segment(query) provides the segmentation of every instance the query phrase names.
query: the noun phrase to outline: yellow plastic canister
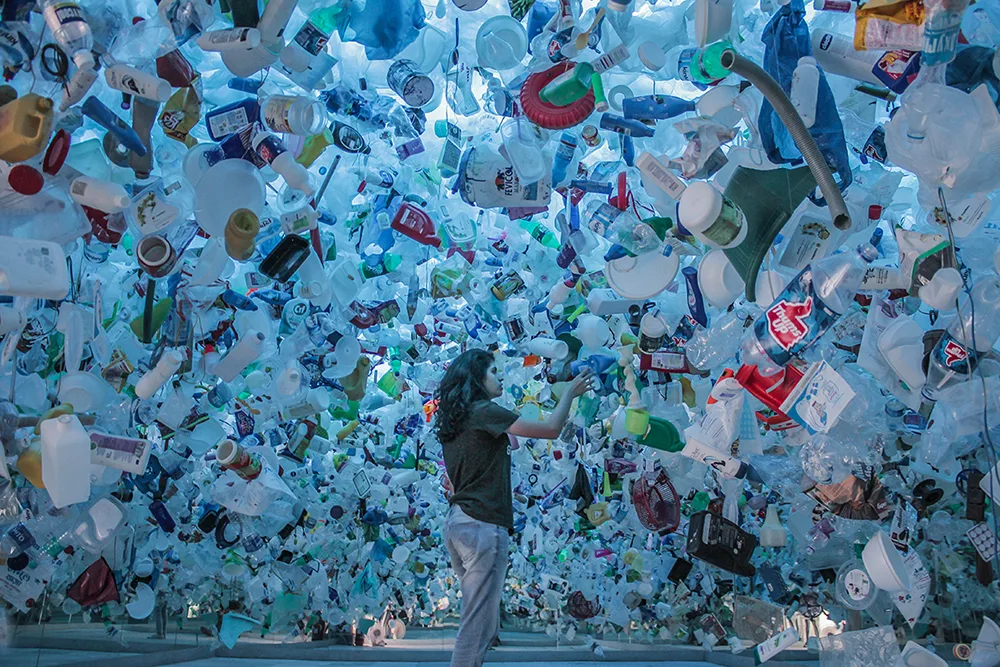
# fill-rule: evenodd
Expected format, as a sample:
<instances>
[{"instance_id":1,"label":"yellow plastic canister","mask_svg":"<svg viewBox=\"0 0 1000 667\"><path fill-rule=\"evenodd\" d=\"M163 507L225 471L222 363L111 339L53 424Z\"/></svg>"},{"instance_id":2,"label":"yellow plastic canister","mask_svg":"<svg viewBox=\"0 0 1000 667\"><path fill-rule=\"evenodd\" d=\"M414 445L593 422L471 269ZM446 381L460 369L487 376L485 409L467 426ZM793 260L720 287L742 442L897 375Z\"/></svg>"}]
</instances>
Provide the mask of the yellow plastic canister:
<instances>
[{"instance_id":1,"label":"yellow plastic canister","mask_svg":"<svg viewBox=\"0 0 1000 667\"><path fill-rule=\"evenodd\" d=\"M53 100L33 93L29 93L0 107L0 159L10 162L21 162L32 158L44 149L48 143L51 133L53 109Z\"/></svg>"}]
</instances>

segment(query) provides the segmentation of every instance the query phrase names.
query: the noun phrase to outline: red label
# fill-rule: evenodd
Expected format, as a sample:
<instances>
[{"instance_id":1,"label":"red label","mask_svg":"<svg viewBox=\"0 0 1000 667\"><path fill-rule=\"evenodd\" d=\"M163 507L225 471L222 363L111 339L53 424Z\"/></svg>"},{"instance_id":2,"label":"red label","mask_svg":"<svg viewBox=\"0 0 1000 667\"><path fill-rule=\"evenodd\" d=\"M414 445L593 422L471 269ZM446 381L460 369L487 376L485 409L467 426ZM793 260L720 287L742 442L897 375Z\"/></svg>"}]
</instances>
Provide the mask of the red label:
<instances>
[{"instance_id":1,"label":"red label","mask_svg":"<svg viewBox=\"0 0 1000 667\"><path fill-rule=\"evenodd\" d=\"M787 351L804 339L810 329L805 321L811 317L813 310L813 299L810 295L804 303L791 303L783 299L772 306L766 313L768 328L770 334L780 347Z\"/></svg>"},{"instance_id":2,"label":"red label","mask_svg":"<svg viewBox=\"0 0 1000 667\"><path fill-rule=\"evenodd\" d=\"M947 343L944 349L945 359L946 366L950 368L957 363L966 360L968 356L967 350L960 344L953 340Z\"/></svg>"}]
</instances>

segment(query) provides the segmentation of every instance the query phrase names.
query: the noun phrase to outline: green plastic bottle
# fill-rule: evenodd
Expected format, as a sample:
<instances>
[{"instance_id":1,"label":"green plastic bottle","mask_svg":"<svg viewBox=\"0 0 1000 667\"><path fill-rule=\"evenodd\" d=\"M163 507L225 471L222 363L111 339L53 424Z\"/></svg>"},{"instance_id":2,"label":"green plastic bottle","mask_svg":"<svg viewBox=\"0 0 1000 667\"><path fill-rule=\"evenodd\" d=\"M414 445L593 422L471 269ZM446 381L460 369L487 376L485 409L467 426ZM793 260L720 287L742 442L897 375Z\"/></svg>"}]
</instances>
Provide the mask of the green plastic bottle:
<instances>
[{"instance_id":1,"label":"green plastic bottle","mask_svg":"<svg viewBox=\"0 0 1000 667\"><path fill-rule=\"evenodd\" d=\"M557 249L561 248L561 244L557 236L547 227L538 221L521 220L519 224L532 238L540 243L544 246L553 249Z\"/></svg>"},{"instance_id":2,"label":"green plastic bottle","mask_svg":"<svg viewBox=\"0 0 1000 667\"><path fill-rule=\"evenodd\" d=\"M572 69L558 76L542 89L539 94L541 100L546 103L558 107L566 107L581 99L590 89L592 85L593 66L586 62L580 62Z\"/></svg>"}]
</instances>

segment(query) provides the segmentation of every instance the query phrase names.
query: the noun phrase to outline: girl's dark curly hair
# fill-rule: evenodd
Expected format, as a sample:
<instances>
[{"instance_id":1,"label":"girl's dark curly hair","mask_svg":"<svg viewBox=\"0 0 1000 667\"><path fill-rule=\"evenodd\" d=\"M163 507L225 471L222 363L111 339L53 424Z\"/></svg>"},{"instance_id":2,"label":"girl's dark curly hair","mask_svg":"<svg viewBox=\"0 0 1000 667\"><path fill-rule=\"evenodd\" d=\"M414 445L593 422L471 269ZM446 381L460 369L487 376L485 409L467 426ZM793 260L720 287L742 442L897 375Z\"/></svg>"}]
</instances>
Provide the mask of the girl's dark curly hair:
<instances>
[{"instance_id":1,"label":"girl's dark curly hair","mask_svg":"<svg viewBox=\"0 0 1000 667\"><path fill-rule=\"evenodd\" d=\"M452 362L436 392L435 398L439 401L436 413L435 427L439 440L443 443L454 440L462 430L468 417L471 404L477 401L490 399L484 385L484 378L494 359L493 354L481 349L472 349L461 354Z\"/></svg>"}]
</instances>

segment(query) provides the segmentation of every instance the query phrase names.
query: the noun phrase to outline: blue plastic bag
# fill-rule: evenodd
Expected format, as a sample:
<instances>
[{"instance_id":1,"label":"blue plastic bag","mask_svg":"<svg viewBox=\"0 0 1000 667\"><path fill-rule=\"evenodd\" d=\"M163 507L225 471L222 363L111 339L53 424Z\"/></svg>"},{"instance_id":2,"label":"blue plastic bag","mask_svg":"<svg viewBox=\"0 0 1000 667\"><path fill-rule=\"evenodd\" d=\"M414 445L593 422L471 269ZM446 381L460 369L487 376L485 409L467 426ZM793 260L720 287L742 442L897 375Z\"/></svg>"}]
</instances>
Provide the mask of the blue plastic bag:
<instances>
[{"instance_id":1,"label":"blue plastic bag","mask_svg":"<svg viewBox=\"0 0 1000 667\"><path fill-rule=\"evenodd\" d=\"M362 3L356 0L352 3L349 27L355 34L350 40L366 46L366 56L370 61L392 59L415 40L425 24L425 12L420 0L367 0L363 9L359 9Z\"/></svg>"},{"instance_id":2,"label":"blue plastic bag","mask_svg":"<svg viewBox=\"0 0 1000 667\"><path fill-rule=\"evenodd\" d=\"M792 0L774 15L762 33L762 41L765 45L763 67L779 84L786 94L790 94L793 74L800 58L812 55L809 28L806 22L803 0ZM809 131L836 177L840 190L844 191L853 181L843 127L832 91L821 69L817 101L816 121ZM776 164L801 165L803 158L788 131L770 103L765 99L759 115L759 129L763 146L770 161ZM815 204L824 205L823 199L815 198Z\"/></svg>"}]
</instances>

